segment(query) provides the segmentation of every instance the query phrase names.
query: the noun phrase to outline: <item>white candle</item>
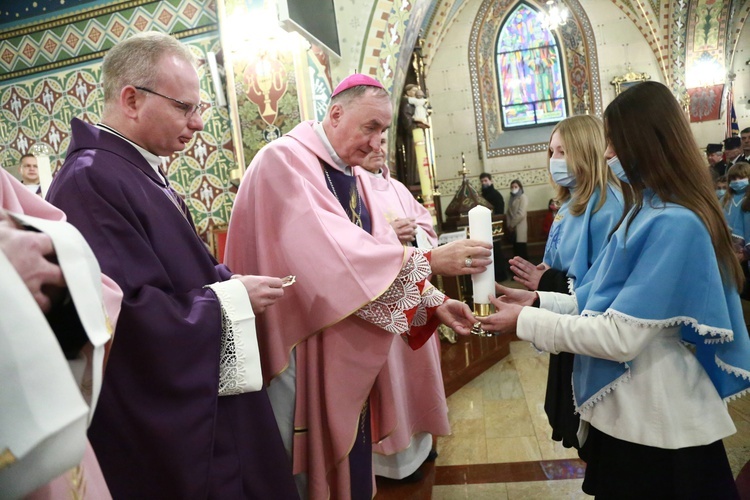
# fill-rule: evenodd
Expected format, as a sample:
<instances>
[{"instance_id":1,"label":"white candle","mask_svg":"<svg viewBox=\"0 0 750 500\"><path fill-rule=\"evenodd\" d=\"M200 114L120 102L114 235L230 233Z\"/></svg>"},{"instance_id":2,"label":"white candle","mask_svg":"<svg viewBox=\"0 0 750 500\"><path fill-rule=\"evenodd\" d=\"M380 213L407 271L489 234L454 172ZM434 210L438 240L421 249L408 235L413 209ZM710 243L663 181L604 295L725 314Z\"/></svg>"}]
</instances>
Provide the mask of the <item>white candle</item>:
<instances>
[{"instance_id":1,"label":"white candle","mask_svg":"<svg viewBox=\"0 0 750 500\"><path fill-rule=\"evenodd\" d=\"M468 211L470 237L474 240L485 242L492 244L492 214L491 210L483 206L479 205ZM489 304L489 296L495 297L495 285L494 262L486 267L488 268L484 272L472 275L473 293L473 300L475 304Z\"/></svg>"},{"instance_id":2,"label":"white candle","mask_svg":"<svg viewBox=\"0 0 750 500\"><path fill-rule=\"evenodd\" d=\"M41 190L42 197L46 197L47 192L52 181L52 175L50 159L49 155L39 154L35 156L36 158L38 166L38 171Z\"/></svg>"}]
</instances>

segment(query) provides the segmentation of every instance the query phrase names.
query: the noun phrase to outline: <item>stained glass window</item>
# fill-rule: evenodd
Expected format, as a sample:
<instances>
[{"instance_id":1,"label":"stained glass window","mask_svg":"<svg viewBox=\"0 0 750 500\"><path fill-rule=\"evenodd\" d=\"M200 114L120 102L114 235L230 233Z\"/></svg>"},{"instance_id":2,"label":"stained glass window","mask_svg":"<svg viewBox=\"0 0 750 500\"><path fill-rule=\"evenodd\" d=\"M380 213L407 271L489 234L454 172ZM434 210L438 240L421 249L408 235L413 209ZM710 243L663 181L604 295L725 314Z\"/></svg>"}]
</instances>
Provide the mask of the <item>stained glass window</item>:
<instances>
[{"instance_id":1,"label":"stained glass window","mask_svg":"<svg viewBox=\"0 0 750 500\"><path fill-rule=\"evenodd\" d=\"M507 18L500 31L497 42L496 58L503 124L505 129L553 123L560 121L567 116L560 51L555 36L551 31L544 28L538 17L540 13L526 3L521 2Z\"/></svg>"}]
</instances>

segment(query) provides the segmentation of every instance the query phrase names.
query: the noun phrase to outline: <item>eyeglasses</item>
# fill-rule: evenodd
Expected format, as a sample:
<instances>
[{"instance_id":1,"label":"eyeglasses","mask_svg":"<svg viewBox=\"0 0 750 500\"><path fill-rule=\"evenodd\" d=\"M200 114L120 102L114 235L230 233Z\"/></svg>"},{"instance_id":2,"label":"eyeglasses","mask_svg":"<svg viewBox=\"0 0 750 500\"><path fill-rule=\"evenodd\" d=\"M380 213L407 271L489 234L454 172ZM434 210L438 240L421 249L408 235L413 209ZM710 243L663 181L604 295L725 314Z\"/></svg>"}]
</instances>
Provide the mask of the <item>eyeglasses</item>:
<instances>
[{"instance_id":1,"label":"eyeglasses","mask_svg":"<svg viewBox=\"0 0 750 500\"><path fill-rule=\"evenodd\" d=\"M204 103L193 104L182 101L159 93L145 87L135 86L136 89L142 91L159 96L163 98L167 99L176 103L180 106L179 109L184 112L186 119L192 117L196 112L205 110L208 105Z\"/></svg>"}]
</instances>

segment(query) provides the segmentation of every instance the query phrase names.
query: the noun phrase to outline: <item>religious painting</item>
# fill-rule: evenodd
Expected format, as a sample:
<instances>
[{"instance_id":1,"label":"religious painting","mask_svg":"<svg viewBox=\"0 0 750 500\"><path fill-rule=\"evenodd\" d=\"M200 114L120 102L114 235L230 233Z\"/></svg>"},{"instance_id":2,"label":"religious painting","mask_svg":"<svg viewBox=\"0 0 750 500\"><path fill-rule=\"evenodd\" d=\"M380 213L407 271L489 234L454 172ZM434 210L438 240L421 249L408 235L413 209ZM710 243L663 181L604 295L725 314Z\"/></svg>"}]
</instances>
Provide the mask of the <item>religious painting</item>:
<instances>
[{"instance_id":1,"label":"religious painting","mask_svg":"<svg viewBox=\"0 0 750 500\"><path fill-rule=\"evenodd\" d=\"M552 31L543 27L537 18L539 14L527 4L521 3L508 17L501 29L497 45L496 57L502 114L503 128L507 129L549 123L555 123L567 117L560 50L555 36Z\"/></svg>"},{"instance_id":2,"label":"religious painting","mask_svg":"<svg viewBox=\"0 0 750 500\"><path fill-rule=\"evenodd\" d=\"M644 81L650 80L650 76L646 73L637 73L632 71L630 65L628 65L628 71L625 75L616 77L610 82L615 88L615 95L618 95L625 90Z\"/></svg>"},{"instance_id":3,"label":"religious painting","mask_svg":"<svg viewBox=\"0 0 750 500\"><path fill-rule=\"evenodd\" d=\"M724 84L701 87L686 90L689 96L690 122L698 122L718 120L720 116L722 97L724 89Z\"/></svg>"}]
</instances>

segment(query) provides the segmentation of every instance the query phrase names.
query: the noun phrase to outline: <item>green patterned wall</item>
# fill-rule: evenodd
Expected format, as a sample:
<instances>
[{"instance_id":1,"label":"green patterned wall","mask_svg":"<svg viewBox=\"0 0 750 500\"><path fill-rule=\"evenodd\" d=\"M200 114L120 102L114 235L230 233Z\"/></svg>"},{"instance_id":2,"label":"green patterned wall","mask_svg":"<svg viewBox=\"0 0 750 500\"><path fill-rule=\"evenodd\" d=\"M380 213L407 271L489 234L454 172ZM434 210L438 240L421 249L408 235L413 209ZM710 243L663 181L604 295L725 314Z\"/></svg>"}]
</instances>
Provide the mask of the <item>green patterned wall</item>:
<instances>
[{"instance_id":1,"label":"green patterned wall","mask_svg":"<svg viewBox=\"0 0 750 500\"><path fill-rule=\"evenodd\" d=\"M180 0L146 1L139 0L84 9L20 28L0 32L0 141L2 165L16 176L19 159L36 142L47 143L54 152L52 159L53 168L58 169L64 159L69 141L70 121L74 116L90 123L96 123L101 116L102 104L100 77L101 58L109 47L133 33L152 30L172 33L188 45L200 61L201 98L206 102L215 102L214 88L206 62L207 51L220 52L215 6L212 0ZM229 181L229 171L236 168L231 137L229 115L226 108L213 105L202 114L206 126L183 151L172 156L168 163L168 175L175 188L186 200L200 232L204 234L210 223L220 225L228 222L236 188Z\"/></svg>"}]
</instances>

